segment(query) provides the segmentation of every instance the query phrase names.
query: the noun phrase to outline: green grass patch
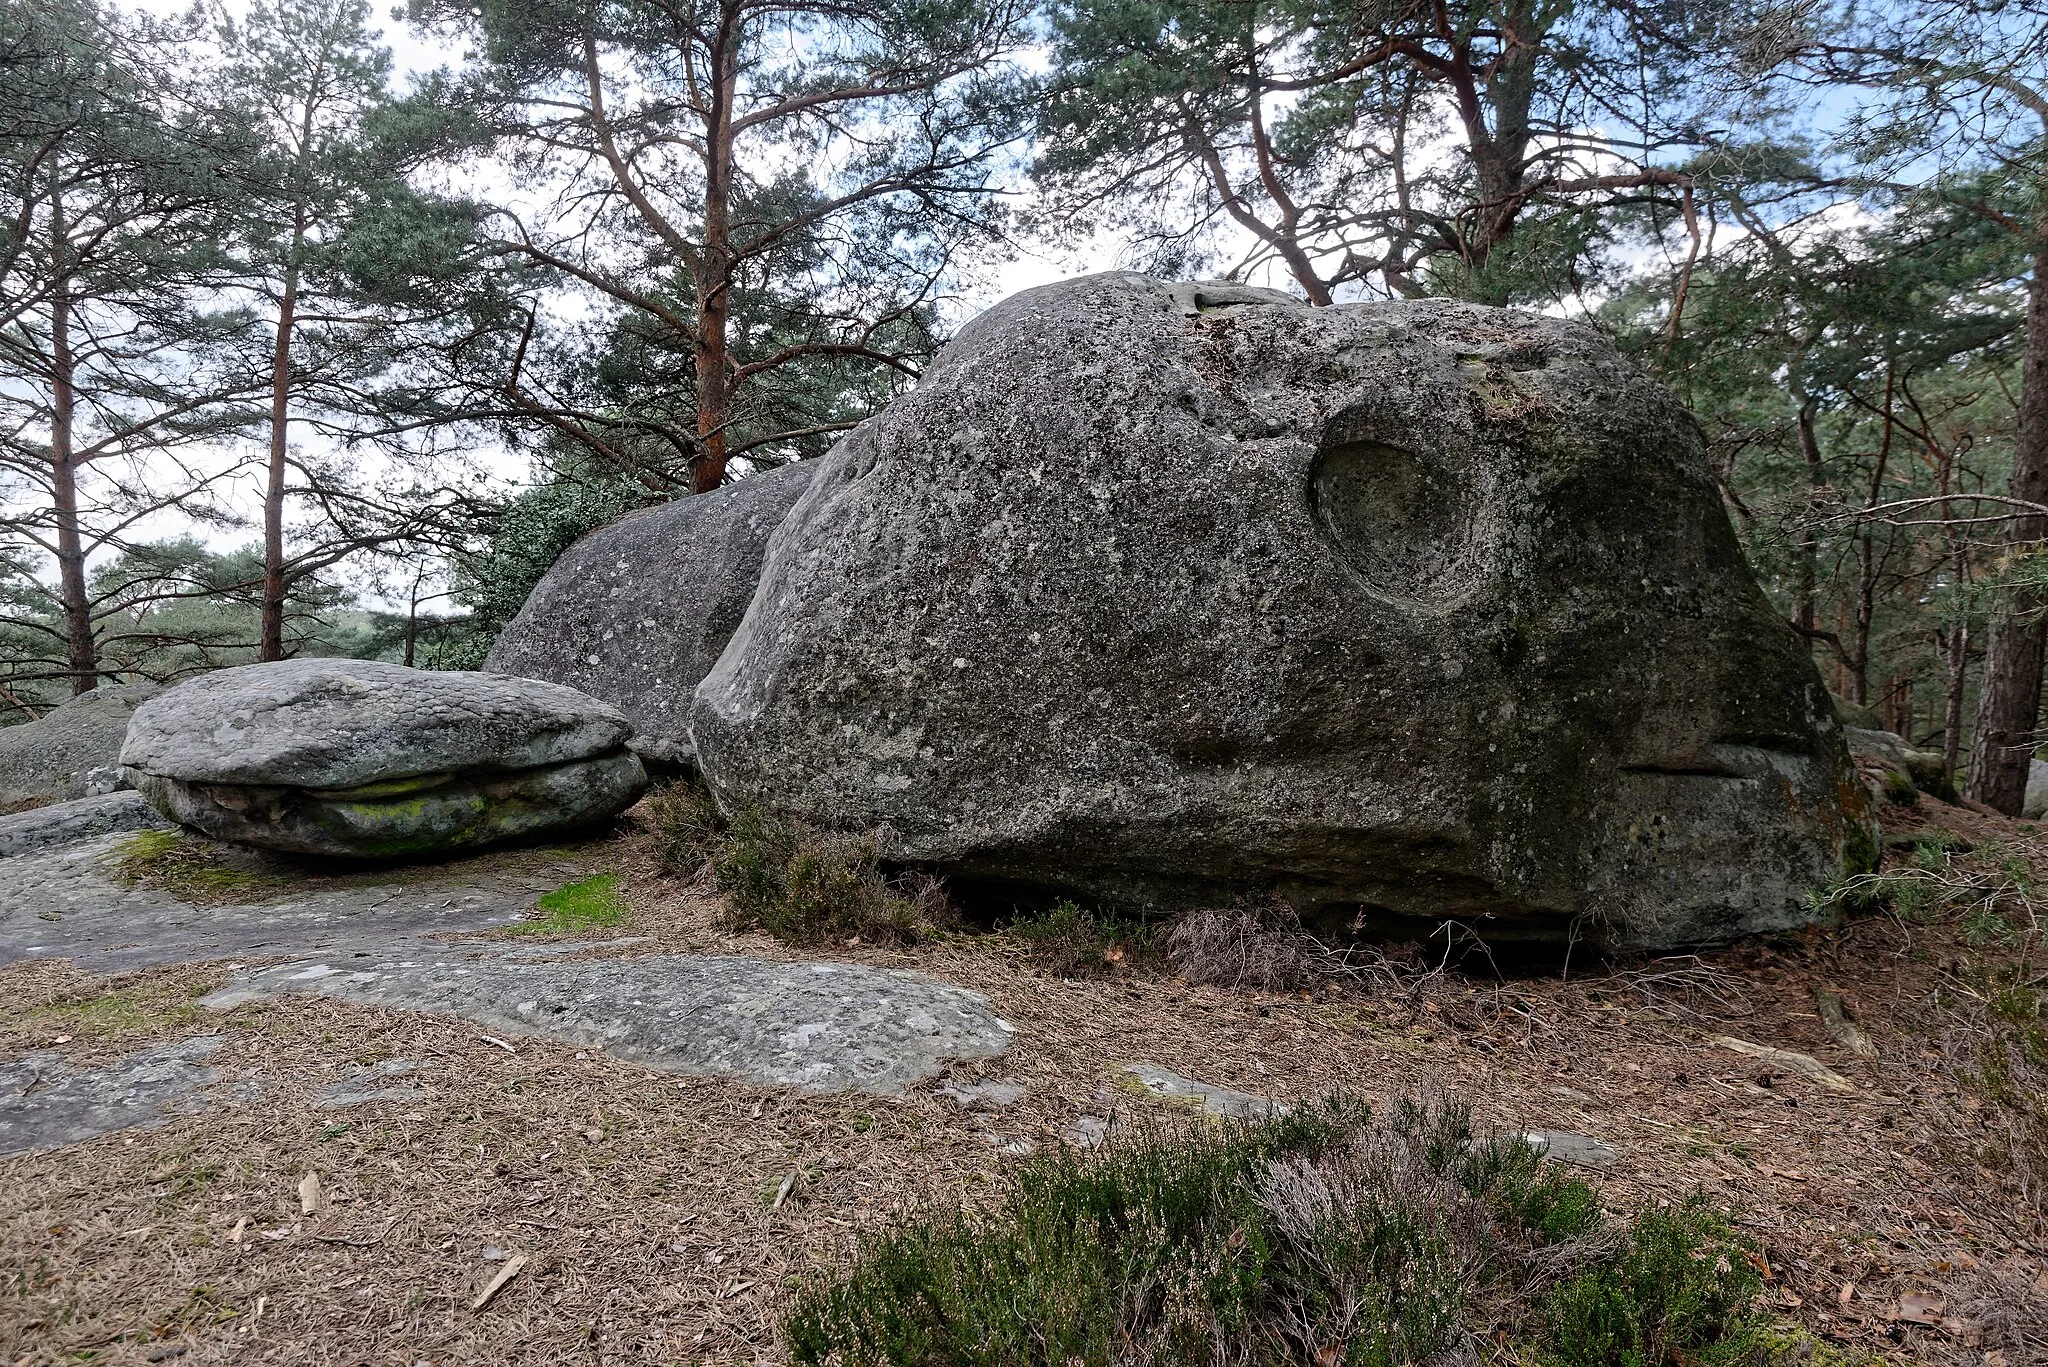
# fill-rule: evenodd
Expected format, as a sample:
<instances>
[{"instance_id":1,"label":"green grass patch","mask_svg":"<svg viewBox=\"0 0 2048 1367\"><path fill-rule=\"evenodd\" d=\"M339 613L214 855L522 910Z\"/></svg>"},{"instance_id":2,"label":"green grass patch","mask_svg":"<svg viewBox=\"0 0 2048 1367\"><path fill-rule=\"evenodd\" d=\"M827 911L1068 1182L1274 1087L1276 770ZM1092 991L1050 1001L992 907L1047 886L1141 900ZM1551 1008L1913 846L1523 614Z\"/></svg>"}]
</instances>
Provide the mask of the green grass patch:
<instances>
[{"instance_id":1,"label":"green grass patch","mask_svg":"<svg viewBox=\"0 0 2048 1367\"><path fill-rule=\"evenodd\" d=\"M1357 1367L1472 1361L1535 1367L1755 1367L1796 1360L1759 1308L1760 1276L1724 1215L1699 1200L1618 1219L1602 1212L1593 1187L1538 1158L1517 1136L1478 1136L1461 1106L1404 1102L1379 1115L1357 1102L1334 1100L1260 1121L1139 1131L1086 1156L1062 1151L1021 1167L992 1207L935 1209L863 1242L847 1266L800 1286L784 1326L794 1362L854 1367L1156 1364Z\"/></svg>"},{"instance_id":2,"label":"green grass patch","mask_svg":"<svg viewBox=\"0 0 2048 1367\"><path fill-rule=\"evenodd\" d=\"M723 814L701 786L681 780L664 788L650 800L650 817L663 869L686 878L706 874L731 905L730 924L737 929L759 929L786 941L805 944L856 939L873 943L906 944L927 938L951 918L940 882L917 873L890 875L881 868L872 838L819 830L749 809Z\"/></svg>"},{"instance_id":3,"label":"green grass patch","mask_svg":"<svg viewBox=\"0 0 2048 1367\"><path fill-rule=\"evenodd\" d=\"M630 910L619 888L619 874L607 872L564 885L540 897L536 906L545 916L509 927L516 933L541 934L567 934L621 925Z\"/></svg>"},{"instance_id":4,"label":"green grass patch","mask_svg":"<svg viewBox=\"0 0 2048 1367\"><path fill-rule=\"evenodd\" d=\"M215 842L179 831L150 830L133 834L118 844L113 857L113 872L125 882L167 892L181 900L206 905L216 905L256 895L276 884L277 880L225 862L223 848Z\"/></svg>"}]
</instances>

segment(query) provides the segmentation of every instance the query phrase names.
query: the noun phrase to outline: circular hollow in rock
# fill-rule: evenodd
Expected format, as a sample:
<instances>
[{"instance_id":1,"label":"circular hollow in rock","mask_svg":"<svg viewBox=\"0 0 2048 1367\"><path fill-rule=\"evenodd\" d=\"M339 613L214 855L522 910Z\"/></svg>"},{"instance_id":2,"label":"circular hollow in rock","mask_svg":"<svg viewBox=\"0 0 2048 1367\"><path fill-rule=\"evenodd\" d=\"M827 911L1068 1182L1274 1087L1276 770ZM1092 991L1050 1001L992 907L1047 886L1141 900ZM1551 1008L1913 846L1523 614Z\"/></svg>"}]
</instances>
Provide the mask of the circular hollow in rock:
<instances>
[{"instance_id":1,"label":"circular hollow in rock","mask_svg":"<svg viewBox=\"0 0 2048 1367\"><path fill-rule=\"evenodd\" d=\"M1484 498L1473 473L1454 469L1430 455L1380 441L1333 434L1326 437L1310 472L1310 498L1317 523L1348 565L1378 593L1395 600L1439 604L1461 597L1475 587L1487 568L1488 557L1482 534Z\"/></svg>"}]
</instances>

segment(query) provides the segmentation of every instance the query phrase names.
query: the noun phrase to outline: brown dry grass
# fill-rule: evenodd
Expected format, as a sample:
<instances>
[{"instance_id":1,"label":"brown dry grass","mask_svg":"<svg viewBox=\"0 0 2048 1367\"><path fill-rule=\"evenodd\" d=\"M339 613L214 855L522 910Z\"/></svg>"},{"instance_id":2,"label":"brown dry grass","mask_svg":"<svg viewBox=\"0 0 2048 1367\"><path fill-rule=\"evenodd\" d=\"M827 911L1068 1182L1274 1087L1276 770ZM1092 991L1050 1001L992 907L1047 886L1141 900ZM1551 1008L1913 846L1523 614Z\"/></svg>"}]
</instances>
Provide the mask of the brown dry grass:
<instances>
[{"instance_id":1,"label":"brown dry grass","mask_svg":"<svg viewBox=\"0 0 2048 1367\"><path fill-rule=\"evenodd\" d=\"M153 1346L187 1349L177 1362L754 1363L776 1361L775 1318L789 1283L918 1200L986 1192L1013 1160L999 1146L1055 1143L1076 1117L1148 1105L1116 1085L1116 1065L1145 1059L1216 1084L1288 1098L1340 1091L1369 1097L1442 1086L1476 1101L1482 1121L1580 1131L1606 1139L1624 1155L1608 1182L1617 1204L1706 1189L1767 1248L1782 1313L1844 1348L1882 1353L1892 1362L2040 1363L2048 1336L2041 1234L1997 1183L1985 1181L1965 1140L1974 1097L1942 1069L1941 1021L1927 1006L1937 975L1960 952L1953 928L1878 917L1699 959L1516 982L1441 974L1397 994L1340 989L1290 994L1190 985L1164 975L1122 974L1082 983L1037 973L1026 949L1002 936L951 936L911 950L835 945L833 957L915 969L983 991L1020 1033L1006 1056L960 1070L959 1077L1011 1077L1031 1084L1027 1099L1007 1111L963 1111L928 1086L904 1097L822 1096L726 1080L673 1078L592 1051L518 1040L515 1054L461 1022L298 999L237 1009L225 1018L179 1009L225 975L223 967L126 975L145 1024L63 1047L104 1059L139 1042L219 1029L227 1037L215 1061L229 1072L262 1079L253 1102L0 1165L0 1356L21 1363L144 1362ZM592 952L744 952L783 960L826 953L725 930L721 907L701 890L662 880L643 834L621 839L631 920L608 934L578 937ZM78 1003L108 991L58 965L0 969L0 1047L46 1047ZM396 1055L421 1063L419 1100L322 1111L311 1104L331 1081L360 1065ZM1838 1095L1705 1042L1705 1032L1811 1053L1851 1078L1858 1090ZM1826 1033L1812 1001L1817 984L1841 991L1882 1053L1880 1062L1857 1061ZM2021 842L2030 854L2048 847L1995 817L1886 814ZM1895 1323L1886 1313L1911 1291L1939 1296L1951 1329ZM522 1273L479 1313L469 1302L502 1265L486 1249L527 1257ZM335 1203L302 1220L298 1186L317 1170ZM770 1199L784 1177L798 1175L778 1210ZM646 938L616 951L603 946L612 934Z\"/></svg>"}]
</instances>

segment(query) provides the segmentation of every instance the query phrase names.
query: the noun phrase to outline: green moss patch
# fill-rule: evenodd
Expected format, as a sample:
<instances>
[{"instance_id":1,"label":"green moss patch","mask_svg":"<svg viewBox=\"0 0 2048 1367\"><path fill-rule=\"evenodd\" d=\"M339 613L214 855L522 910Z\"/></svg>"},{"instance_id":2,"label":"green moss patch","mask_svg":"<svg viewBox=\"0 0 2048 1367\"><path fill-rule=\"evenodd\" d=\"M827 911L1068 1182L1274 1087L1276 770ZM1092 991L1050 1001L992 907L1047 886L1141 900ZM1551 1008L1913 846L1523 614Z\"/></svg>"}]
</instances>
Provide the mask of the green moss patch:
<instances>
[{"instance_id":1,"label":"green moss patch","mask_svg":"<svg viewBox=\"0 0 2048 1367\"><path fill-rule=\"evenodd\" d=\"M116 849L112 869L125 882L164 891L184 901L214 905L250 898L276 886L280 880L231 863L232 852L218 843L179 831L150 830L128 836Z\"/></svg>"},{"instance_id":2,"label":"green moss patch","mask_svg":"<svg viewBox=\"0 0 2048 1367\"><path fill-rule=\"evenodd\" d=\"M536 906L545 916L510 927L515 933L564 934L617 926L625 920L629 909L619 887L619 874L601 873L591 877L564 885L540 897Z\"/></svg>"}]
</instances>

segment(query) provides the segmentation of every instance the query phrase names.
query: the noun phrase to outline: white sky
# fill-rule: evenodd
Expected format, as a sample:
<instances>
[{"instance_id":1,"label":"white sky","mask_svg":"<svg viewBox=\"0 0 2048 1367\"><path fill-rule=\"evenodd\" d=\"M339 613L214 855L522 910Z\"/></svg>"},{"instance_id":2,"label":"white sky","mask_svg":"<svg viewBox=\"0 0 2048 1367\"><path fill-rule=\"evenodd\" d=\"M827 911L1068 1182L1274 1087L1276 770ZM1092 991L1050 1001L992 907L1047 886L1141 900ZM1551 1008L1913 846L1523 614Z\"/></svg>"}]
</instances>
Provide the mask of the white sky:
<instances>
[{"instance_id":1,"label":"white sky","mask_svg":"<svg viewBox=\"0 0 2048 1367\"><path fill-rule=\"evenodd\" d=\"M969 267L973 273L958 279L958 295L949 311L955 325L1017 290L1109 267L1121 259L1123 243L1113 238L1099 238L1073 243L1019 243L1016 256ZM394 58L394 83L402 89L417 77L443 67L459 66L467 55L459 49L450 49L435 36L411 29L394 11L371 15ZM216 549L248 544L256 536L254 516L260 509L260 487L253 473L235 489L232 501L250 525L235 530L193 528L181 519L168 515L137 531L145 537L166 537L195 532ZM527 476L525 459L512 452L500 449L476 453L497 481L512 485ZM188 0L125 0L135 8L166 16L187 11ZM1252 245L1248 236L1237 230L1221 244L1223 260ZM1277 268L1267 267L1258 283L1286 287L1289 282ZM516 188L508 181L489 188L517 201ZM242 10L247 0L225 0L230 12ZM249 439L252 447L264 440L260 432ZM1722 241L1728 240L1728 225L1723 225Z\"/></svg>"}]
</instances>

